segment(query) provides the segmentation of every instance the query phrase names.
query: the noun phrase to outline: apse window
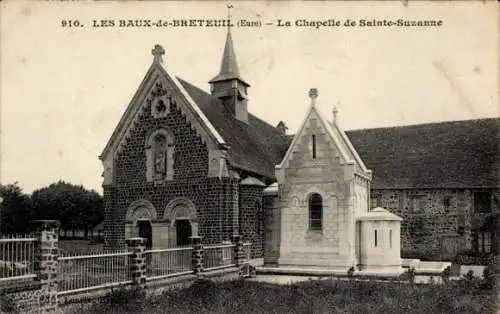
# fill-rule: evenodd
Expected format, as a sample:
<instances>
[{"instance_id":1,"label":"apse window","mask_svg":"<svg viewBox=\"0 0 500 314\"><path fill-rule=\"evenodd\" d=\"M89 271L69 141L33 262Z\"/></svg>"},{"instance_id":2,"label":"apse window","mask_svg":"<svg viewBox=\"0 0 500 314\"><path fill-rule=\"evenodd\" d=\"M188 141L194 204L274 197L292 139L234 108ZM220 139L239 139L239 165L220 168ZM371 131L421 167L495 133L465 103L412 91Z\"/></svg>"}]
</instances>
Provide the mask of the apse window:
<instances>
[{"instance_id":1,"label":"apse window","mask_svg":"<svg viewBox=\"0 0 500 314\"><path fill-rule=\"evenodd\" d=\"M322 229L322 214L323 210L322 201L322 197L317 193L315 193L310 196L309 201L309 229L315 231L321 231Z\"/></svg>"},{"instance_id":2,"label":"apse window","mask_svg":"<svg viewBox=\"0 0 500 314\"><path fill-rule=\"evenodd\" d=\"M312 158L315 159L316 159L316 137L313 133L311 140L312 140Z\"/></svg>"},{"instance_id":3,"label":"apse window","mask_svg":"<svg viewBox=\"0 0 500 314\"><path fill-rule=\"evenodd\" d=\"M389 233L389 247L392 248L392 231L390 228Z\"/></svg>"}]
</instances>

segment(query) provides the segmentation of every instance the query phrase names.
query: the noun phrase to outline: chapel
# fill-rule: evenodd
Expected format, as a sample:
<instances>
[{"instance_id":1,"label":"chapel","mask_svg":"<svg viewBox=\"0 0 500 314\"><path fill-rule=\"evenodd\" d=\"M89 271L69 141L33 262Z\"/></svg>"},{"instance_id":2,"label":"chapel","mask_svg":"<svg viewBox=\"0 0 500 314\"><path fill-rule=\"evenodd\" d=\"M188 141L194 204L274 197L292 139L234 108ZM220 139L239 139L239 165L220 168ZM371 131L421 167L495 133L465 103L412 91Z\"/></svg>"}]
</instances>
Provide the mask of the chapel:
<instances>
[{"instance_id":1,"label":"chapel","mask_svg":"<svg viewBox=\"0 0 500 314\"><path fill-rule=\"evenodd\" d=\"M207 88L200 88L173 74L168 66L168 54L160 44L153 47L151 64L99 157L103 165L104 227L105 246L109 249L123 248L127 237L146 237L149 248L159 248L189 245L190 236L201 236L207 245L227 241L236 233L252 244L252 257L264 257L264 262L271 265L314 265L320 267L383 267L397 271L400 256L451 259L464 250L480 254L493 254L499 245L495 216L499 214L498 200L500 193L499 118L480 119L383 128L342 131L336 109L328 120L317 109L319 91L311 88L309 108L299 129L292 136L283 120L275 126L252 114L250 109L267 105L251 102L251 86L239 69L231 28L227 28L220 66L214 65L214 77L207 79ZM324 105L334 102L323 98Z\"/></svg>"}]
</instances>

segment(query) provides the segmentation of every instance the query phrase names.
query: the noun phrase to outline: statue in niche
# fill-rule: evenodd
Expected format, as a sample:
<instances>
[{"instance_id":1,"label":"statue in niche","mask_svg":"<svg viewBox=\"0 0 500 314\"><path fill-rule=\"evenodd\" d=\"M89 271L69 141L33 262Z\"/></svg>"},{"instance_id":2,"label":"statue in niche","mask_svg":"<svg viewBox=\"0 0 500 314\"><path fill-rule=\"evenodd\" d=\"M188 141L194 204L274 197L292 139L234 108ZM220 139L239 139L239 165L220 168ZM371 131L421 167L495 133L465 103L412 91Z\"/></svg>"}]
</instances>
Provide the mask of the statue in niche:
<instances>
[{"instance_id":1,"label":"statue in niche","mask_svg":"<svg viewBox=\"0 0 500 314\"><path fill-rule=\"evenodd\" d=\"M158 179L164 179L166 175L166 164L167 160L166 151L166 139L164 135L160 134L155 139L155 147L154 162L155 178Z\"/></svg>"}]
</instances>

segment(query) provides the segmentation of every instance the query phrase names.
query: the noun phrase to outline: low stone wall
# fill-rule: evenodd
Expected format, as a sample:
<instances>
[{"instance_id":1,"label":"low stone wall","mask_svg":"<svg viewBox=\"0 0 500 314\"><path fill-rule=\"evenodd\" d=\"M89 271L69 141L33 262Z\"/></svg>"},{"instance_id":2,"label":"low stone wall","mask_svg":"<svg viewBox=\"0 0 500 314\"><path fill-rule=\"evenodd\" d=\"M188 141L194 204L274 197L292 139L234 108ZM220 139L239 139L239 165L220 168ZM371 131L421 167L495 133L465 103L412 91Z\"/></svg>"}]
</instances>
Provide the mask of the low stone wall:
<instances>
[{"instance_id":1,"label":"low stone wall","mask_svg":"<svg viewBox=\"0 0 500 314\"><path fill-rule=\"evenodd\" d=\"M17 312L18 313L33 313L33 309L38 309L41 299L42 293L41 289L42 287L40 283L32 282L22 282L6 287L0 287L1 294L0 299L0 307L1 313Z\"/></svg>"}]
</instances>

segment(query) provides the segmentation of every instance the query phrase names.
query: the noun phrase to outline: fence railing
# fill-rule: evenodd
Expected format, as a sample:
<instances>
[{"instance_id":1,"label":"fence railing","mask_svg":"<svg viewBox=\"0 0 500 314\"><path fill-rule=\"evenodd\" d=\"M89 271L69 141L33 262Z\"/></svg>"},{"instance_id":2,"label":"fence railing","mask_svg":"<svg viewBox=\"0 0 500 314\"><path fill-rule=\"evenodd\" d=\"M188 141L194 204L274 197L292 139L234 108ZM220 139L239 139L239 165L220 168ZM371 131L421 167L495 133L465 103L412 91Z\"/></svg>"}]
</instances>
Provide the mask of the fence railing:
<instances>
[{"instance_id":1,"label":"fence railing","mask_svg":"<svg viewBox=\"0 0 500 314\"><path fill-rule=\"evenodd\" d=\"M127 251L123 252L103 253L87 255L82 255L62 256L58 257L58 294L63 295L69 293L84 292L84 291L121 285L132 284L131 268L129 266L129 259L132 253Z\"/></svg>"},{"instance_id":2,"label":"fence railing","mask_svg":"<svg viewBox=\"0 0 500 314\"><path fill-rule=\"evenodd\" d=\"M227 241L220 244L203 246L201 241L203 237L193 237L191 246L172 248L145 250L145 238L135 238L127 239L127 250L123 251L68 254L61 250L55 229L49 229L33 235L0 238L0 284L9 283L18 279L37 280L42 280L49 289L55 289L55 293L60 296L86 292L101 289L132 284L136 285L142 282L190 274L198 275L203 272L235 267L248 268L251 251L251 243L242 243L238 235L234 236L233 241Z\"/></svg>"},{"instance_id":3,"label":"fence railing","mask_svg":"<svg viewBox=\"0 0 500 314\"><path fill-rule=\"evenodd\" d=\"M156 249L145 251L146 263L146 280L152 280L168 278L169 277L192 273L192 247L178 247L180 248Z\"/></svg>"},{"instance_id":4,"label":"fence railing","mask_svg":"<svg viewBox=\"0 0 500 314\"><path fill-rule=\"evenodd\" d=\"M234 249L236 245L229 242L225 242L220 245L205 246L203 250L204 250L203 264L205 270L213 270L231 267L235 265L234 260Z\"/></svg>"},{"instance_id":5,"label":"fence railing","mask_svg":"<svg viewBox=\"0 0 500 314\"><path fill-rule=\"evenodd\" d=\"M27 279L36 277L34 269L34 265L33 261L35 253L35 243L37 239L35 237L28 235L16 235L18 236L0 237L0 282L10 280Z\"/></svg>"}]
</instances>

